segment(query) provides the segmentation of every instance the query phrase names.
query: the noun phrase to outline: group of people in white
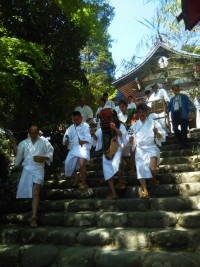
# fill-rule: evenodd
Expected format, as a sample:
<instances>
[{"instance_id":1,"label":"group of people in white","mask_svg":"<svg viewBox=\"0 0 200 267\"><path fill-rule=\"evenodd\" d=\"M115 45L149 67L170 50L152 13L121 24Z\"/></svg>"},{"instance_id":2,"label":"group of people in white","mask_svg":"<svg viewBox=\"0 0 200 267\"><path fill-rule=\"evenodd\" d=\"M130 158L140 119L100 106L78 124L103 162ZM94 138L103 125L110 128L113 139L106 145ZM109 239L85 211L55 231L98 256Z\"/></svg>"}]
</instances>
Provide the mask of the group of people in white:
<instances>
[{"instance_id":1,"label":"group of people in white","mask_svg":"<svg viewBox=\"0 0 200 267\"><path fill-rule=\"evenodd\" d=\"M122 99L117 107L112 100L108 100L108 94L105 92L99 102L99 107L95 115L96 129L91 129L90 125L94 122L92 109L85 104L85 99L81 97L79 106L74 109L72 116L73 123L66 131L63 138L63 143L69 150L65 162L65 177L73 177L73 185L82 190L88 189L86 164L90 161L90 151L93 146L97 152L102 149L103 143L103 133L99 116L98 115L104 108L112 109L117 114L119 125L114 121L110 121L110 128L116 135L116 148L112 158L108 158L103 154L102 162L104 178L110 186L111 192L107 197L109 199L118 199L117 193L113 178L117 173L119 178L119 189L125 189L125 183L120 172L120 164L123 156L131 156L132 164L136 166L136 174L141 186L141 198L146 199L150 198L146 183L146 179L155 179L156 172L160 159L160 144L166 140L166 132L162 120L157 117L156 120L148 116L149 110L148 103L141 102L136 105L133 101L133 97L129 96L126 101ZM40 190L44 180L44 167L45 161L48 165L53 159L53 147L46 138L39 136L39 130L36 125L32 125L29 129L29 136L18 145L15 165L17 166L22 163L23 169L17 191L17 198L32 198L32 216L30 220L31 227L38 227L38 222L37 214L38 210ZM152 93L148 100L150 106L153 100L164 98L167 108L171 113L172 123L175 135L180 141L183 147L187 149L187 129L189 117L188 113L196 111L185 94L180 94L180 89L179 85L171 86L175 96L170 99L164 89L159 89L156 83L152 87ZM128 117L128 110L135 110L138 117L133 123L129 120L129 129L127 130L126 124ZM177 127L181 125L181 130Z\"/></svg>"}]
</instances>

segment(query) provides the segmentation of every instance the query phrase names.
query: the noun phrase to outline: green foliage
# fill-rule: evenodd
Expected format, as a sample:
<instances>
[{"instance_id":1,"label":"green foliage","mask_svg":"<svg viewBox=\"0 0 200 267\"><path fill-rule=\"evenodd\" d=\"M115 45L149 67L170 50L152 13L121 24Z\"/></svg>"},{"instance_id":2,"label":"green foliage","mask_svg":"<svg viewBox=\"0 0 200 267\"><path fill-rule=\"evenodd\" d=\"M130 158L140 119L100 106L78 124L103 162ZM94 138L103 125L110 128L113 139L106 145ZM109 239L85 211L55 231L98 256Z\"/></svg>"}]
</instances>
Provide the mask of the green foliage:
<instances>
[{"instance_id":1,"label":"green foliage","mask_svg":"<svg viewBox=\"0 0 200 267\"><path fill-rule=\"evenodd\" d=\"M41 45L38 45L31 42L27 42L21 39L7 37L4 36L0 38L1 59L0 66L1 72L0 81L7 78L7 75L11 76L14 78L17 76L26 76L34 80L37 86L41 86L41 79L40 75L39 70L43 69L44 70L48 70L50 66L50 60L45 54Z\"/></svg>"},{"instance_id":2,"label":"green foliage","mask_svg":"<svg viewBox=\"0 0 200 267\"><path fill-rule=\"evenodd\" d=\"M72 88L74 80L81 85L78 90L79 92L81 86L86 83L86 79L81 69L80 50L86 41L87 36L81 36L82 29L74 25L59 6L57 1L50 1L40 0L30 1L26 0L20 1L1 1L1 5L0 24L6 33L5 41L7 45L7 50L5 49L5 56L6 60L3 67L7 76L2 82L2 87L5 88L1 98L5 100L5 104L12 105L12 116L8 121L8 126L16 129L25 130L31 122L36 122L41 125L63 121L67 114L71 113L72 108L71 104L77 96L77 88ZM9 82L10 87L14 92L9 93L8 87ZM15 96L13 104L11 96ZM71 101L68 100L71 96ZM3 97L6 95L7 99Z\"/></svg>"},{"instance_id":3,"label":"green foliage","mask_svg":"<svg viewBox=\"0 0 200 267\"><path fill-rule=\"evenodd\" d=\"M13 194L11 182L8 175L9 173L9 165L10 161L9 157L10 153L10 149L11 149L9 140L6 137L1 128L0 131L0 167L1 165L0 174L0 204L1 208L0 211L0 215L7 209L13 196Z\"/></svg>"},{"instance_id":4,"label":"green foliage","mask_svg":"<svg viewBox=\"0 0 200 267\"><path fill-rule=\"evenodd\" d=\"M16 130L26 129L30 123L36 122L40 125L45 125L58 123L71 120L71 112L77 104L80 95L84 95L89 99L88 104L94 107L95 100L104 90L112 90L110 85L112 81L114 66L109 48L111 42L107 30L110 22L113 16L113 8L104 0L93 1L75 0L76 1L38 0L29 1L27 0L2 0L0 4L1 6L0 19L0 35L2 39L1 44L4 58L0 64L0 84L3 88L0 97L0 111L4 119L4 125ZM84 53L85 49L90 50L93 56L89 58Z\"/></svg>"},{"instance_id":5,"label":"green foliage","mask_svg":"<svg viewBox=\"0 0 200 267\"><path fill-rule=\"evenodd\" d=\"M181 0L173 0L169 1L158 1L158 7L154 17L149 21L144 19L140 22L150 29L150 33L146 36L143 39L139 44L139 47L145 46L150 47L154 44L159 41L164 43L170 47L178 49L182 49L183 45L192 46L197 46L199 43L199 31L200 27L198 24L192 31L186 31L185 26L183 20L179 23L177 21L177 16L182 12L181 5Z\"/></svg>"},{"instance_id":6,"label":"green foliage","mask_svg":"<svg viewBox=\"0 0 200 267\"><path fill-rule=\"evenodd\" d=\"M83 49L82 54L82 65L85 71L87 79L88 79L89 87L90 88L92 93L95 97L96 101L101 97L103 92L113 92L114 88L113 90L112 84L114 77L114 71L115 67L112 58L110 51L105 47L101 46L101 47L96 46L93 44L87 44L89 45Z\"/></svg>"},{"instance_id":7,"label":"green foliage","mask_svg":"<svg viewBox=\"0 0 200 267\"><path fill-rule=\"evenodd\" d=\"M88 30L89 38L85 46L81 52L81 65L86 75L88 82L88 87L92 94L93 95L92 100L95 99L95 101L92 101L91 106L94 108L103 92L113 92L112 82L114 78L114 70L115 68L111 53L109 50L111 43L110 37L107 30L114 15L113 9L107 1L101 0L96 0L91 1L87 0L83 1L70 1L63 0L59 2L61 2L67 14L71 14L72 10L74 14L73 20L76 24L84 26ZM69 8L72 3L74 4L73 8Z\"/></svg>"},{"instance_id":8,"label":"green foliage","mask_svg":"<svg viewBox=\"0 0 200 267\"><path fill-rule=\"evenodd\" d=\"M106 31L114 15L113 11L113 7L109 5L108 1L102 0L59 0L59 2L68 16L70 17L75 24L83 28L84 30L83 34L87 33L89 36L89 38L91 38L97 43L101 44L104 39L105 35L107 35Z\"/></svg>"}]
</instances>

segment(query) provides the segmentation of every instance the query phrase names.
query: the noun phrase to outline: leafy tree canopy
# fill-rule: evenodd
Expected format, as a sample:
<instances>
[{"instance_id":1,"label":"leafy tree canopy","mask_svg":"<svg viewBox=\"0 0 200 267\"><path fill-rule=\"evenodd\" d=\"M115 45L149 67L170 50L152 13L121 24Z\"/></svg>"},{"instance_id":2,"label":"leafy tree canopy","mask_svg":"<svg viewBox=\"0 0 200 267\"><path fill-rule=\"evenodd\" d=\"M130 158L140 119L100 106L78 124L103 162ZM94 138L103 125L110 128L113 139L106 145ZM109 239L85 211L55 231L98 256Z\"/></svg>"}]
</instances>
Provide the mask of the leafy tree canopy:
<instances>
[{"instance_id":1,"label":"leafy tree canopy","mask_svg":"<svg viewBox=\"0 0 200 267\"><path fill-rule=\"evenodd\" d=\"M42 125L46 124L62 122L65 120L71 121L71 112L77 103L78 99L81 94L87 96L90 105L94 104L95 94L97 98L101 90L109 88L113 77L114 64L109 49L111 42L107 29L113 16L113 8L105 1L93 1L75 0L71 1L45 0L2 0L0 4L1 9L0 16L0 45L2 53L2 60L0 64L0 84L2 89L0 93L0 111L8 127L16 129L26 129L28 124L34 121ZM88 50L92 56L88 57ZM4 109L7 105L8 109Z\"/></svg>"}]
</instances>

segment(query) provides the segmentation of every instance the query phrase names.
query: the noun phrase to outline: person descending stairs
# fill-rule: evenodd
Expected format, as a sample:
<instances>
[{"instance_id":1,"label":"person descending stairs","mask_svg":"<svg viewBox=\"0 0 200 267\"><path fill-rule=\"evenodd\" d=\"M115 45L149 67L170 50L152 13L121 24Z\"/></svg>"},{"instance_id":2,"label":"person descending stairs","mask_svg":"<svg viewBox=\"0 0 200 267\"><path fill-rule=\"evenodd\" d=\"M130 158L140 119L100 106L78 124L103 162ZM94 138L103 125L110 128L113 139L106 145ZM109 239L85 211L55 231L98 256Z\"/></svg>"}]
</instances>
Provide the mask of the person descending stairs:
<instances>
[{"instance_id":1,"label":"person descending stairs","mask_svg":"<svg viewBox=\"0 0 200 267\"><path fill-rule=\"evenodd\" d=\"M200 267L200 137L200 129L191 129L188 135L189 139L188 149L180 149L180 145L174 140L168 140L161 149L161 158L159 170L156 177L160 184L155 186L147 184L151 199L140 199L140 187L135 175L129 175L125 171L126 186L125 190L118 190L119 200L109 200L105 198L110 191L108 185L103 181L102 164L102 153L92 151L91 161L88 167L88 174L87 183L90 188L83 190L73 187L71 181L65 179L62 166L58 168L56 172L47 176L42 192L39 216L39 227L33 229L29 227L30 205L25 201L15 201L11 210L0 219L0 266L4 267L19 266L28 267L32 266L37 267L47 266L52 267L76 266L87 267L121 267L137 266L141 267L166 266L175 267Z\"/></svg>"}]
</instances>

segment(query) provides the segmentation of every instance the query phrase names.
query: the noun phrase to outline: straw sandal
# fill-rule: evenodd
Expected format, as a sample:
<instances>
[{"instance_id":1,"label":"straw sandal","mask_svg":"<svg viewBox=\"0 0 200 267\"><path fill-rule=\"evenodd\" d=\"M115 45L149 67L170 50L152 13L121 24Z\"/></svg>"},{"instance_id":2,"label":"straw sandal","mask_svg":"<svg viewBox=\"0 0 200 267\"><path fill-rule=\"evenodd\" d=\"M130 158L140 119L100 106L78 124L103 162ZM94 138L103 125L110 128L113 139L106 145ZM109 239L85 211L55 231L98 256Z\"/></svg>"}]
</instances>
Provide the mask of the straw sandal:
<instances>
[{"instance_id":1,"label":"straw sandal","mask_svg":"<svg viewBox=\"0 0 200 267\"><path fill-rule=\"evenodd\" d=\"M38 217L31 217L30 222L30 227L33 228L37 228L38 226Z\"/></svg>"},{"instance_id":2,"label":"straw sandal","mask_svg":"<svg viewBox=\"0 0 200 267\"><path fill-rule=\"evenodd\" d=\"M88 189L90 187L84 182L80 183L79 184L79 189L82 190Z\"/></svg>"},{"instance_id":3,"label":"straw sandal","mask_svg":"<svg viewBox=\"0 0 200 267\"><path fill-rule=\"evenodd\" d=\"M142 191L141 198L142 199L149 199L150 197L148 192L146 192Z\"/></svg>"}]
</instances>

